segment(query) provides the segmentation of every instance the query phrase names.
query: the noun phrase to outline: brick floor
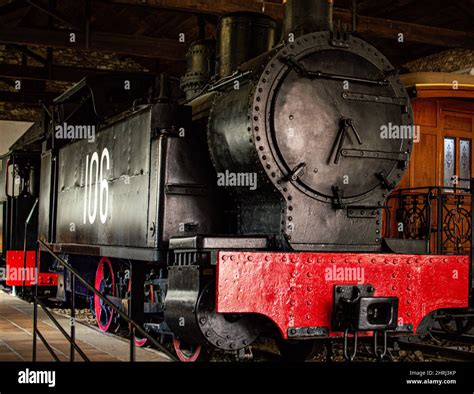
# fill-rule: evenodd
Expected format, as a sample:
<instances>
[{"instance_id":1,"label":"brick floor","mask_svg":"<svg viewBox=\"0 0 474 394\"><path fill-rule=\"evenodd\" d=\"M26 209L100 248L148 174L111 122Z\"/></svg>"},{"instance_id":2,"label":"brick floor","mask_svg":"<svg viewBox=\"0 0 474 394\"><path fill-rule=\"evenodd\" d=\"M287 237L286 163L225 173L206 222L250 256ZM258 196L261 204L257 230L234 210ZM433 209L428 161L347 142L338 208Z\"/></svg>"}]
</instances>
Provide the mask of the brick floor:
<instances>
[{"instance_id":1,"label":"brick floor","mask_svg":"<svg viewBox=\"0 0 474 394\"><path fill-rule=\"evenodd\" d=\"M0 290L0 361L32 361L33 304L27 302L4 292ZM78 322L76 326L76 343L91 361L129 361L129 343L126 339L103 333L97 329ZM38 320L38 329L47 340L61 361L69 361L70 345L54 324L39 307ZM141 348L136 348L136 361L169 361L167 356L153 349ZM37 361L53 361L53 358L46 348L38 337L37 356ZM54 315L66 332L70 331L69 319L63 316ZM82 361L81 356L76 352L75 361Z\"/></svg>"}]
</instances>

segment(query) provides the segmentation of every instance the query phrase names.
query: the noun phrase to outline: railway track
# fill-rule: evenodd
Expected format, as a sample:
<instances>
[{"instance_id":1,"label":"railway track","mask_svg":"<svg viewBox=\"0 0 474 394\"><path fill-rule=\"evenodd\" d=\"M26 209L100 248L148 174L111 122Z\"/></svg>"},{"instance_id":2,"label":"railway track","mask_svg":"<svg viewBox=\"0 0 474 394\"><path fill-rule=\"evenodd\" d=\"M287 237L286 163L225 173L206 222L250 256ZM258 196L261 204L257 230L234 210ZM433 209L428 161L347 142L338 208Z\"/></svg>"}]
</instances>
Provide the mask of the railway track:
<instances>
[{"instance_id":1,"label":"railway track","mask_svg":"<svg viewBox=\"0 0 474 394\"><path fill-rule=\"evenodd\" d=\"M432 329L431 334L433 334L435 338L437 338L454 342L458 342L464 344L474 344L474 335L470 334L465 334L459 335L451 333L449 333L439 330L433 330Z\"/></svg>"},{"instance_id":2,"label":"railway track","mask_svg":"<svg viewBox=\"0 0 474 394\"><path fill-rule=\"evenodd\" d=\"M417 341L412 341L405 339L400 339L396 341L401 350L402 349L416 352L417 351L421 352L426 361L474 361L474 352L471 350L466 350L467 346L448 344L436 344ZM461 341L461 338L456 338L456 341Z\"/></svg>"}]
</instances>

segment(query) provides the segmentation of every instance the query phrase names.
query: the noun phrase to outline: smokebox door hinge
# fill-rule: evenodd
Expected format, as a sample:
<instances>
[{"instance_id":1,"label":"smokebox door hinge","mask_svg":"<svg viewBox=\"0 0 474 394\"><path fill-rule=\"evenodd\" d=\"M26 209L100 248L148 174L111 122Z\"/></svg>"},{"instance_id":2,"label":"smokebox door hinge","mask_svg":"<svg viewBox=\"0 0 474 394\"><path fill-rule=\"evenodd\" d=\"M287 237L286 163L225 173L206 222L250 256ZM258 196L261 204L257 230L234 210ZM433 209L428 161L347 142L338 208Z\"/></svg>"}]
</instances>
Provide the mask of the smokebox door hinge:
<instances>
[{"instance_id":1,"label":"smokebox door hinge","mask_svg":"<svg viewBox=\"0 0 474 394\"><path fill-rule=\"evenodd\" d=\"M341 47L345 48L349 48L350 44L349 45L351 35L347 32L337 31L333 31L329 40L329 44L332 46L341 48Z\"/></svg>"}]
</instances>

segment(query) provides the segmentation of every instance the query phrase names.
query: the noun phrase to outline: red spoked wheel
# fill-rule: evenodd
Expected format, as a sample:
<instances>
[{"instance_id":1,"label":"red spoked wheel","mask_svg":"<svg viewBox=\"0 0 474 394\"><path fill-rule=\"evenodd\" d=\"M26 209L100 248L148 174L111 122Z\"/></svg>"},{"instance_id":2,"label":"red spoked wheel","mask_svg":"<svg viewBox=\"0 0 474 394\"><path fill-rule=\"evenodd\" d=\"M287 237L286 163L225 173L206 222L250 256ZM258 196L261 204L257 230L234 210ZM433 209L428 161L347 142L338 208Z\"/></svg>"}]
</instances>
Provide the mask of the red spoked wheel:
<instances>
[{"instance_id":1,"label":"red spoked wheel","mask_svg":"<svg viewBox=\"0 0 474 394\"><path fill-rule=\"evenodd\" d=\"M193 362L197 361L201 353L202 348L201 345L195 346L196 345L187 346L183 346L180 340L176 338L173 338L173 347L178 358L182 362Z\"/></svg>"},{"instance_id":2,"label":"red spoked wheel","mask_svg":"<svg viewBox=\"0 0 474 394\"><path fill-rule=\"evenodd\" d=\"M112 264L107 257L102 257L98 265L95 278L95 288L105 296L115 296L115 275ZM116 318L115 313L112 308L107 305L96 295L94 295L94 307L96 319L98 326L103 332L107 332L115 330L119 327L116 323Z\"/></svg>"}]
</instances>

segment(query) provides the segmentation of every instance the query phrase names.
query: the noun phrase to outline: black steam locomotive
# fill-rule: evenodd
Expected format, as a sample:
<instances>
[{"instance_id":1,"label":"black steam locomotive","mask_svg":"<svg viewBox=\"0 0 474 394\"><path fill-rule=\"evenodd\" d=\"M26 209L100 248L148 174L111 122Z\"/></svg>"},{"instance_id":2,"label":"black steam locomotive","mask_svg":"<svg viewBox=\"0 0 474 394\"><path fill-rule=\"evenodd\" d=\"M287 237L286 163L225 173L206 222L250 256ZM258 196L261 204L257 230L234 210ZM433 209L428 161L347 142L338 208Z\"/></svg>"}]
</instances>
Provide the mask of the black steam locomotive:
<instances>
[{"instance_id":1,"label":"black steam locomotive","mask_svg":"<svg viewBox=\"0 0 474 394\"><path fill-rule=\"evenodd\" d=\"M17 146L4 169L4 179L12 184L6 204L24 204L17 221L23 224L39 193L38 227L31 221L26 249L34 251L36 236L76 268L119 306L132 296L143 300L144 307L133 315L152 334L171 337L180 360L195 360L204 346L233 352L248 347L261 334L277 336L284 352L322 338L375 333L407 334L420 332L429 313L444 308L466 308L468 303L469 258L461 256L425 256L423 245L416 241L384 239L382 232L383 209L387 196L403 177L413 145L413 116L409 97L393 66L377 49L354 35L332 29L332 1L291 1L287 1L282 40L277 42L277 23L263 14L237 13L220 18L217 45L209 39L193 43L187 55L188 70L178 86L177 82L163 77L158 84L151 78L86 79L56 99L54 108L45 118L45 132ZM57 286L57 298L67 300L71 277L56 267L44 246L38 253L45 286ZM13 216L7 218L10 237L4 245L11 253L10 265L22 260L23 232L14 229ZM100 329L116 330L121 320L96 296L93 304ZM386 137L380 131L391 124L403 132ZM438 286L446 289L441 299L430 290Z\"/></svg>"}]
</instances>

